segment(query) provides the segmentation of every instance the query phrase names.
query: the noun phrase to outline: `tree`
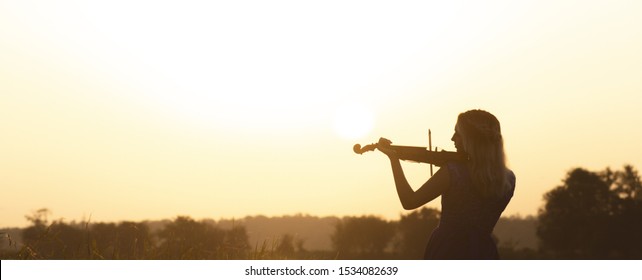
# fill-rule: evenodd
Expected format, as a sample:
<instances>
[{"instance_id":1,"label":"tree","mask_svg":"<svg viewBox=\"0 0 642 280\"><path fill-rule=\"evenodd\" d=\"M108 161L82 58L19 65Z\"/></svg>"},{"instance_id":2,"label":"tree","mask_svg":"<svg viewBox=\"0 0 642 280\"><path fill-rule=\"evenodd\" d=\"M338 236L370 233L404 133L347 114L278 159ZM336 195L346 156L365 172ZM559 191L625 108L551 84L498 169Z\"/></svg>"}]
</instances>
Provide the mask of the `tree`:
<instances>
[{"instance_id":1,"label":"tree","mask_svg":"<svg viewBox=\"0 0 642 280\"><path fill-rule=\"evenodd\" d=\"M432 232L439 225L440 213L438 210L432 208L422 207L422 208L414 211L406 215L401 216L398 227L398 239L394 247L402 259L422 259L424 254L427 243Z\"/></svg>"},{"instance_id":2,"label":"tree","mask_svg":"<svg viewBox=\"0 0 642 280\"><path fill-rule=\"evenodd\" d=\"M166 225L165 228L158 233L162 243L160 244L158 257L161 259L213 259L217 258L220 249L223 244L225 236L225 232L208 223L201 222L197 222L188 217L179 216L172 222Z\"/></svg>"},{"instance_id":3,"label":"tree","mask_svg":"<svg viewBox=\"0 0 642 280\"><path fill-rule=\"evenodd\" d=\"M85 233L79 228L73 225L70 225L61 220L49 223L47 217L51 213L48 209L44 208L38 210L31 215L25 217L33 224L22 231L22 237L24 244L23 248L19 253L19 257L30 259L87 259L91 253L88 246L87 237Z\"/></svg>"},{"instance_id":4,"label":"tree","mask_svg":"<svg viewBox=\"0 0 642 280\"><path fill-rule=\"evenodd\" d=\"M612 249L613 258L624 259L642 259L642 184L637 171L631 165L626 165L622 171L612 171L608 169L603 173L606 181L609 185L612 192L614 192L616 204L614 205L613 218L608 226L609 231L609 235L613 237L612 242Z\"/></svg>"},{"instance_id":5,"label":"tree","mask_svg":"<svg viewBox=\"0 0 642 280\"><path fill-rule=\"evenodd\" d=\"M224 242L224 246L221 253L224 254L226 259L246 259L249 248L249 237L246 230L244 226L235 226L225 232Z\"/></svg>"},{"instance_id":6,"label":"tree","mask_svg":"<svg viewBox=\"0 0 642 280\"><path fill-rule=\"evenodd\" d=\"M635 170L627 165L624 170L614 172L608 169L603 172L596 173L579 168L570 171L563 181L563 185L559 186L545 194L545 205L539 212L537 234L541 241L540 249L554 258L571 259L615 259L639 257L642 251L641 235L642 212L640 206L640 179ZM629 248L638 248L636 252L632 252Z\"/></svg>"},{"instance_id":7,"label":"tree","mask_svg":"<svg viewBox=\"0 0 642 280\"><path fill-rule=\"evenodd\" d=\"M364 216L362 217L350 217L342 219L336 224L334 233L331 237L334 248L339 252L339 256L345 258L374 259L383 257L384 251L389 245L395 233L395 224L373 216Z\"/></svg>"},{"instance_id":8,"label":"tree","mask_svg":"<svg viewBox=\"0 0 642 280\"><path fill-rule=\"evenodd\" d=\"M295 249L294 238L292 235L288 234L284 234L280 239L279 243L276 249L276 252L281 255L288 257L292 257L295 252Z\"/></svg>"},{"instance_id":9,"label":"tree","mask_svg":"<svg viewBox=\"0 0 642 280\"><path fill-rule=\"evenodd\" d=\"M97 223L89 226L89 238L91 254L91 258L108 259L146 259L152 254L154 247L150 230L148 225L144 222L140 223L132 222L122 222L118 224L112 223Z\"/></svg>"}]
</instances>

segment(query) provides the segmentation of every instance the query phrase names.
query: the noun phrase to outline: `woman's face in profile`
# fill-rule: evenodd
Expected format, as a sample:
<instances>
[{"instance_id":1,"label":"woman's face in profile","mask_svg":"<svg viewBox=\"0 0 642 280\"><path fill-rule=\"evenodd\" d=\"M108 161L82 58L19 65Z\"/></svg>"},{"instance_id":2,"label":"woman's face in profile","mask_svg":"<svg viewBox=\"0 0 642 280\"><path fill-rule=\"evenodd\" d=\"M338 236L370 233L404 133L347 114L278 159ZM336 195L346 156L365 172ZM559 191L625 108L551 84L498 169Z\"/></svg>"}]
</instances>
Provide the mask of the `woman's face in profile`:
<instances>
[{"instance_id":1,"label":"woman's face in profile","mask_svg":"<svg viewBox=\"0 0 642 280\"><path fill-rule=\"evenodd\" d=\"M455 147L458 152L465 152L463 142L461 135L458 131L457 126L455 127L455 131L451 139L454 143Z\"/></svg>"}]
</instances>

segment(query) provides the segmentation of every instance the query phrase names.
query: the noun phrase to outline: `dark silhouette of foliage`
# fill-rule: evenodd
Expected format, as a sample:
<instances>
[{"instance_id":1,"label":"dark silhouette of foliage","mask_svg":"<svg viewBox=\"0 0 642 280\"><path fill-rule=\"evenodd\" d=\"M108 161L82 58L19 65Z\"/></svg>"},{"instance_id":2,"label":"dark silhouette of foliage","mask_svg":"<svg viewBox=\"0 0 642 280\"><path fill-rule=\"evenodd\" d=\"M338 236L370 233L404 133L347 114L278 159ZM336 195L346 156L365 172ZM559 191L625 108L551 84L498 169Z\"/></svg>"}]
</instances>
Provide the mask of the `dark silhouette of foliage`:
<instances>
[{"instance_id":1,"label":"dark silhouette of foliage","mask_svg":"<svg viewBox=\"0 0 642 280\"><path fill-rule=\"evenodd\" d=\"M172 221L103 223L66 223L61 220L53 222L48 222L48 209L39 210L26 217L33 225L23 229L2 229L0 232L17 236L19 245L12 241L13 247L0 248L0 257L7 259L196 259L402 259L417 259L421 258L431 231L438 224L439 210L423 208L401 216L399 221L388 222L376 217L369 216L345 218L330 217L321 219L307 216L293 216L272 218L262 217L222 223L211 220L196 221L188 217L178 217ZM321 232L316 235L325 233L328 239L337 242L333 251L330 247L306 249L299 233L300 225L290 224L303 222L306 226ZM258 221L262 228L279 232L278 226L284 226L293 233L281 233L278 238L260 238L267 236L262 232L253 231L262 241L253 247L248 245L249 236L245 226ZM532 249L520 248L509 242L507 247L499 247L508 258L535 258ZM521 218L508 219L504 235L512 231L513 225L523 222ZM328 221L334 221L334 231L326 229ZM307 227L303 233L311 232Z\"/></svg>"},{"instance_id":2,"label":"dark silhouette of foliage","mask_svg":"<svg viewBox=\"0 0 642 280\"><path fill-rule=\"evenodd\" d=\"M498 252L501 259L506 260L535 260L542 259L543 256L537 250L529 248L523 248L515 247L512 245L502 245L498 247Z\"/></svg>"},{"instance_id":3,"label":"dark silhouette of foliage","mask_svg":"<svg viewBox=\"0 0 642 280\"><path fill-rule=\"evenodd\" d=\"M361 217L348 217L343 219L336 224L335 231L331 238L335 249L339 252L339 258L360 259L377 259L385 256L384 251L389 245L395 233L395 223L389 222L374 216L365 216Z\"/></svg>"},{"instance_id":4,"label":"dark silhouette of foliage","mask_svg":"<svg viewBox=\"0 0 642 280\"><path fill-rule=\"evenodd\" d=\"M26 229L23 233L23 240L28 247L27 252L32 257L38 259L87 259L91 254L91 250L87 247L86 236L83 231L77 228L60 221L57 221L45 228L39 227L31 227Z\"/></svg>"},{"instance_id":5,"label":"dark silhouette of foliage","mask_svg":"<svg viewBox=\"0 0 642 280\"><path fill-rule=\"evenodd\" d=\"M91 245L96 256L106 259L146 259L153 251L154 247L151 233L148 226L144 223L127 222L123 222L119 224L109 223L99 223L91 225L90 230L90 235Z\"/></svg>"},{"instance_id":6,"label":"dark silhouette of foliage","mask_svg":"<svg viewBox=\"0 0 642 280\"><path fill-rule=\"evenodd\" d=\"M496 239L498 248L499 255L501 259L520 260L532 260L541 258L539 252L537 251L538 239L536 234L537 222L538 224L537 217L531 216L523 217L517 216L501 217L493 230L493 237Z\"/></svg>"},{"instance_id":7,"label":"dark silhouette of foliage","mask_svg":"<svg viewBox=\"0 0 642 280\"><path fill-rule=\"evenodd\" d=\"M25 217L32 223L24 229L0 229L6 247L0 248L0 258L7 259L400 259L420 259L431 233L438 223L441 212L430 208L422 208L401 216L398 221L387 221L374 216L322 218L300 215L271 218L262 216L245 218L239 221L222 220L218 222L211 220L196 221L188 217L178 217L172 221L104 223L66 223L62 220L49 222L50 210L41 209ZM570 171L562 184L545 195L546 202L537 219L516 217L501 218L494 233L502 259L642 259L642 188L638 172L630 165L619 171L590 172L580 168ZM311 236L315 247L304 249L304 238L307 243ZM540 238L540 250L535 250L535 238ZM245 227L249 225L252 229L250 237Z\"/></svg>"},{"instance_id":8,"label":"dark silhouette of foliage","mask_svg":"<svg viewBox=\"0 0 642 280\"><path fill-rule=\"evenodd\" d=\"M204 223L200 223L188 217L179 216L172 222L166 225L164 229L158 233L161 243L159 247L159 253L158 257L161 259L210 259L216 256L219 251L222 247L225 239L225 235L224 231L217 228L210 224Z\"/></svg>"},{"instance_id":9,"label":"dark silhouette of foliage","mask_svg":"<svg viewBox=\"0 0 642 280\"><path fill-rule=\"evenodd\" d=\"M250 248L249 243L249 238L245 227L239 226L235 226L229 230L225 231L224 243L223 249L218 252L224 254L223 259L245 259Z\"/></svg>"},{"instance_id":10,"label":"dark silhouette of foliage","mask_svg":"<svg viewBox=\"0 0 642 280\"><path fill-rule=\"evenodd\" d=\"M289 259L309 259L314 258L314 256L319 254L312 254L303 248L303 240L300 239L291 234L284 234L279 238L271 242L265 241L263 242L263 246L252 255L252 259L278 259L282 260Z\"/></svg>"},{"instance_id":11,"label":"dark silhouette of foliage","mask_svg":"<svg viewBox=\"0 0 642 280\"><path fill-rule=\"evenodd\" d=\"M117 225L112 223L108 224L104 223L93 224L90 226L88 222L82 224L66 223L62 220L49 223L47 217L50 212L46 209L41 209L26 218L33 223L22 231L23 248L17 254L17 258L32 259L145 259L152 255L153 246L152 237L145 223L123 222Z\"/></svg>"},{"instance_id":12,"label":"dark silhouette of foliage","mask_svg":"<svg viewBox=\"0 0 642 280\"><path fill-rule=\"evenodd\" d=\"M615 203L612 217L609 224L609 235L613 238L610 243L612 249L610 257L620 259L642 259L642 184L638 172L631 165L626 165L622 171L612 171L608 168L604 173L605 181L609 184L611 191L615 193Z\"/></svg>"},{"instance_id":13,"label":"dark silhouette of foliage","mask_svg":"<svg viewBox=\"0 0 642 280\"><path fill-rule=\"evenodd\" d=\"M498 240L498 247L513 248L517 250L524 249L536 249L538 246L538 238L536 234L536 230L538 221L536 216L530 216L522 217L518 215L517 216L501 217L498 221L494 229L493 234ZM500 257L504 258L501 254Z\"/></svg>"},{"instance_id":14,"label":"dark silhouette of foliage","mask_svg":"<svg viewBox=\"0 0 642 280\"><path fill-rule=\"evenodd\" d=\"M293 256L296 251L294 242L294 238L291 234L286 234L282 236L276 249L276 252L282 255L289 256Z\"/></svg>"},{"instance_id":15,"label":"dark silhouette of foliage","mask_svg":"<svg viewBox=\"0 0 642 280\"><path fill-rule=\"evenodd\" d=\"M422 207L423 208L413 211L406 215L402 215L398 224L398 239L395 243L395 250L401 259L422 259L424 254L425 249L432 231L438 226L440 217L440 211L432 208Z\"/></svg>"},{"instance_id":16,"label":"dark silhouette of foliage","mask_svg":"<svg viewBox=\"0 0 642 280\"><path fill-rule=\"evenodd\" d=\"M304 241L298 238L291 234L284 234L279 240L278 245L276 249L276 253L282 256L287 259L295 259L307 253L303 246Z\"/></svg>"},{"instance_id":17,"label":"dark silhouette of foliage","mask_svg":"<svg viewBox=\"0 0 642 280\"><path fill-rule=\"evenodd\" d=\"M215 222L218 227L225 229L230 229L235 225L243 225L248 231L253 233L249 237L251 247L261 247L265 241L271 248L276 239L288 234L301 238L300 242L304 242L305 249L309 251L329 250L332 246L330 236L334 230L339 218L335 217L319 217L300 214L276 217L256 216L248 216L242 219L222 219Z\"/></svg>"},{"instance_id":18,"label":"dark silhouette of foliage","mask_svg":"<svg viewBox=\"0 0 642 280\"><path fill-rule=\"evenodd\" d=\"M18 228L2 228L0 231L0 259L6 259L11 258L14 252L18 250L20 244L22 244L22 239L21 237L22 229Z\"/></svg>"},{"instance_id":19,"label":"dark silhouette of foliage","mask_svg":"<svg viewBox=\"0 0 642 280\"><path fill-rule=\"evenodd\" d=\"M159 244L156 250L156 258L163 259L246 259L250 248L249 243L249 239L245 228L241 226L235 226L228 230L224 230L219 228L212 223L205 221L198 222L188 217L180 216L173 221L165 225L163 229L158 232Z\"/></svg>"},{"instance_id":20,"label":"dark silhouette of foliage","mask_svg":"<svg viewBox=\"0 0 642 280\"><path fill-rule=\"evenodd\" d=\"M569 172L562 185L545 194L545 205L539 212L539 224L536 232L541 241L540 249L550 257L558 259L633 259L642 257L642 208L640 196L641 190L640 179L635 170L630 166L625 166L624 171L618 171L614 172L609 169L599 173L591 172L581 168L577 168Z\"/></svg>"},{"instance_id":21,"label":"dark silhouette of foliage","mask_svg":"<svg viewBox=\"0 0 642 280\"><path fill-rule=\"evenodd\" d=\"M26 217L33 225L25 229L22 233L22 238L25 245L19 254L20 257L34 259L86 259L90 257L91 251L87 245L87 236L78 228L67 224L62 221L55 221L49 224L47 217L50 213L49 209L43 208Z\"/></svg>"}]
</instances>

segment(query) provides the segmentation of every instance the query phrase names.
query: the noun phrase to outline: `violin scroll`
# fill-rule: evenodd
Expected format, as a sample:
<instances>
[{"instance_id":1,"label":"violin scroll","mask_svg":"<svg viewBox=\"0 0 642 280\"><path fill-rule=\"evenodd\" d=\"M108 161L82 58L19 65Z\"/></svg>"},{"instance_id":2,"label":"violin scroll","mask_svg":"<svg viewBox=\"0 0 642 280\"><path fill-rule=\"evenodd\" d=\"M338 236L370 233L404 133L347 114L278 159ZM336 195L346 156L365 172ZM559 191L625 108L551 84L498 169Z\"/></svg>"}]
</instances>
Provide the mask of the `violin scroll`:
<instances>
[{"instance_id":1,"label":"violin scroll","mask_svg":"<svg viewBox=\"0 0 642 280\"><path fill-rule=\"evenodd\" d=\"M353 151L358 154L362 154L369 151L373 151L376 149L376 145L378 144L372 144L366 145L363 147L359 144L355 144L353 147Z\"/></svg>"}]
</instances>

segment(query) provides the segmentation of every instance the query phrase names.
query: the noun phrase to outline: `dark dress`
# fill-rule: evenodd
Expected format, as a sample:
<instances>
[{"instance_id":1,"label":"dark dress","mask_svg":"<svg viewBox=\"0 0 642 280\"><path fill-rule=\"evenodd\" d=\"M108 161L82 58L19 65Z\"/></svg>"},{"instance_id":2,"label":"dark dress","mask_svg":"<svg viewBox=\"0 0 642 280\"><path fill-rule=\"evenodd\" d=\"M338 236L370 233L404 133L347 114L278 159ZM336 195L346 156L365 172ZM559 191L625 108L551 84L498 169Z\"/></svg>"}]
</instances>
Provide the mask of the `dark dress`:
<instances>
[{"instance_id":1,"label":"dark dress","mask_svg":"<svg viewBox=\"0 0 642 280\"><path fill-rule=\"evenodd\" d=\"M450 175L451 184L447 191L441 197L442 211L439 225L432 233L425 251L424 259L471 259L475 260L488 259L499 259L496 243L491 237L494 227L513 195L515 186L515 176L512 171L508 171L507 178L511 186L511 191L501 198L482 198L472 187L472 183L468 168L464 163L451 162L447 164Z\"/></svg>"}]
</instances>

